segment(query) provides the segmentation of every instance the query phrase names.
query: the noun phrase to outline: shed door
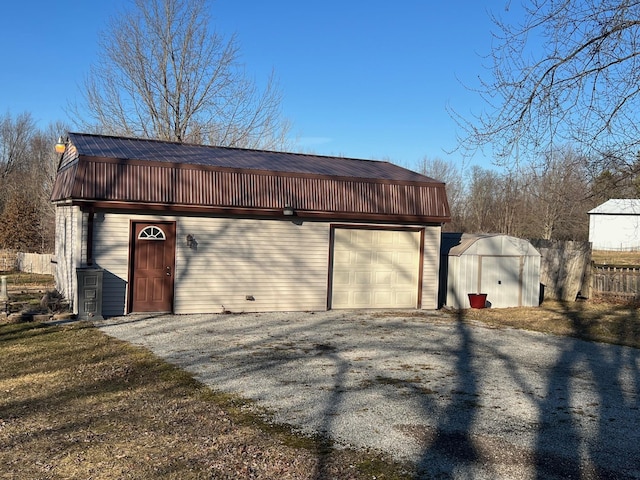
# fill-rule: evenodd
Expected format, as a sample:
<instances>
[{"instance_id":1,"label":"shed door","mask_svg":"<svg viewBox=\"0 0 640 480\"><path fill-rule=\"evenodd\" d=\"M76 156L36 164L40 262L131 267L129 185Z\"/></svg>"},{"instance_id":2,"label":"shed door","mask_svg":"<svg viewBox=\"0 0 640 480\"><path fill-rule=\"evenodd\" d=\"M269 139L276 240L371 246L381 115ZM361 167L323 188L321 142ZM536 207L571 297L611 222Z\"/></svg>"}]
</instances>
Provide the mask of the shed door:
<instances>
[{"instance_id":1,"label":"shed door","mask_svg":"<svg viewBox=\"0 0 640 480\"><path fill-rule=\"evenodd\" d=\"M516 307L522 305L522 257L504 256L483 256L481 259L481 289L483 293L487 293L487 299L491 304L492 307L502 308L507 307Z\"/></svg>"},{"instance_id":2,"label":"shed door","mask_svg":"<svg viewBox=\"0 0 640 480\"><path fill-rule=\"evenodd\" d=\"M173 301L175 253L175 222L160 223L133 223L133 239L131 293L131 312L169 312L173 310Z\"/></svg>"},{"instance_id":3,"label":"shed door","mask_svg":"<svg viewBox=\"0 0 640 480\"><path fill-rule=\"evenodd\" d=\"M418 308L421 248L421 231L335 228L333 240L333 260L331 303L331 308Z\"/></svg>"}]
</instances>

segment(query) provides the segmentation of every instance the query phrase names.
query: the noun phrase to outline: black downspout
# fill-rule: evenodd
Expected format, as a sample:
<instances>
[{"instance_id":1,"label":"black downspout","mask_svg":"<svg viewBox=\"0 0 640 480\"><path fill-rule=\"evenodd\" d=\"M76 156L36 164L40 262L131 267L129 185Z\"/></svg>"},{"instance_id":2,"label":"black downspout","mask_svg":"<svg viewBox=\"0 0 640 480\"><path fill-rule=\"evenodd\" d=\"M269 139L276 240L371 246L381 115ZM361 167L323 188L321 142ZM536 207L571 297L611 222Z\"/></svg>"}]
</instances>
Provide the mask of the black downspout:
<instances>
[{"instance_id":1,"label":"black downspout","mask_svg":"<svg viewBox=\"0 0 640 480\"><path fill-rule=\"evenodd\" d=\"M87 238L87 266L93 266L93 239L94 217L94 212L92 208L88 213Z\"/></svg>"}]
</instances>

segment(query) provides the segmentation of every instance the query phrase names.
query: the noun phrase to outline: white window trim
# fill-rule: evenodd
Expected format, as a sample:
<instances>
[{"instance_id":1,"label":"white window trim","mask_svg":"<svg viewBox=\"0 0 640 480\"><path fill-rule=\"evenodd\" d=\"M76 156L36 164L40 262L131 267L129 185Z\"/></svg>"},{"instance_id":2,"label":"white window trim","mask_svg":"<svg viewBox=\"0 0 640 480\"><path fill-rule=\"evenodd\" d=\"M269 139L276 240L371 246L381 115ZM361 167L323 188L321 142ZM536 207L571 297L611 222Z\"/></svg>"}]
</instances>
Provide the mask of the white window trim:
<instances>
[{"instance_id":1,"label":"white window trim","mask_svg":"<svg viewBox=\"0 0 640 480\"><path fill-rule=\"evenodd\" d=\"M138 236L138 240L166 240L166 236L163 230L156 226L148 226L141 230Z\"/></svg>"}]
</instances>

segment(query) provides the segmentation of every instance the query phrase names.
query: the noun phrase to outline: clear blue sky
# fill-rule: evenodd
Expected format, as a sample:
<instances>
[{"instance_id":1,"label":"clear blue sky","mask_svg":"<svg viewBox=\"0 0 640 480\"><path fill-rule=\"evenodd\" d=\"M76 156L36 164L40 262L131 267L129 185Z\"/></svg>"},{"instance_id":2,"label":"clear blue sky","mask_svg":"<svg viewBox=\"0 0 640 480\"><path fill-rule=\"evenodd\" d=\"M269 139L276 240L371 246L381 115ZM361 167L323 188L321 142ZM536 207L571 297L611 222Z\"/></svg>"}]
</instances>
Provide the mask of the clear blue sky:
<instances>
[{"instance_id":1,"label":"clear blue sky","mask_svg":"<svg viewBox=\"0 0 640 480\"><path fill-rule=\"evenodd\" d=\"M236 33L246 70L258 80L265 79L273 68L284 94L283 113L293 123L293 132L299 139L297 149L316 153L370 159L384 159L413 169L424 156L461 161L461 155L446 153L456 145L456 125L447 112L448 105L463 113L480 110L482 105L477 94L469 91L461 82L475 87L478 75L485 75L482 56L490 52L492 27L488 12L509 15L505 10L508 0L462 0L451 2L431 0L315 0L304 2L289 0L215 0L212 11L215 27L224 34ZM42 127L55 120L68 120L64 109L68 101L77 97L81 80L96 58L98 32L104 29L106 21L126 0L91 2L86 0L36 1L9 2L3 7L5 23L0 33L0 43L5 58L0 73L0 113L30 112ZM470 162L488 166L488 159L476 156Z\"/></svg>"}]
</instances>

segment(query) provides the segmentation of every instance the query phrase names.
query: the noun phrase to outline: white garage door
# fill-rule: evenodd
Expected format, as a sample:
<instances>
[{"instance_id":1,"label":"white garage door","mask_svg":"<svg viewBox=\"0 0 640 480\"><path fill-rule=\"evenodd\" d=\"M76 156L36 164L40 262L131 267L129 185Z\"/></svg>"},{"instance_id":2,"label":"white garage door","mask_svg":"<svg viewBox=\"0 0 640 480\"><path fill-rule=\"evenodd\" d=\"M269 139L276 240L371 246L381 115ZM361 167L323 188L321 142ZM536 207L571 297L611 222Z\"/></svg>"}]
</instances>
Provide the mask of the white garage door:
<instances>
[{"instance_id":1,"label":"white garage door","mask_svg":"<svg viewBox=\"0 0 640 480\"><path fill-rule=\"evenodd\" d=\"M396 230L382 230L335 228L334 233L332 287L331 308L417 308L419 283L420 245L421 236L419 231Z\"/></svg>"}]
</instances>

